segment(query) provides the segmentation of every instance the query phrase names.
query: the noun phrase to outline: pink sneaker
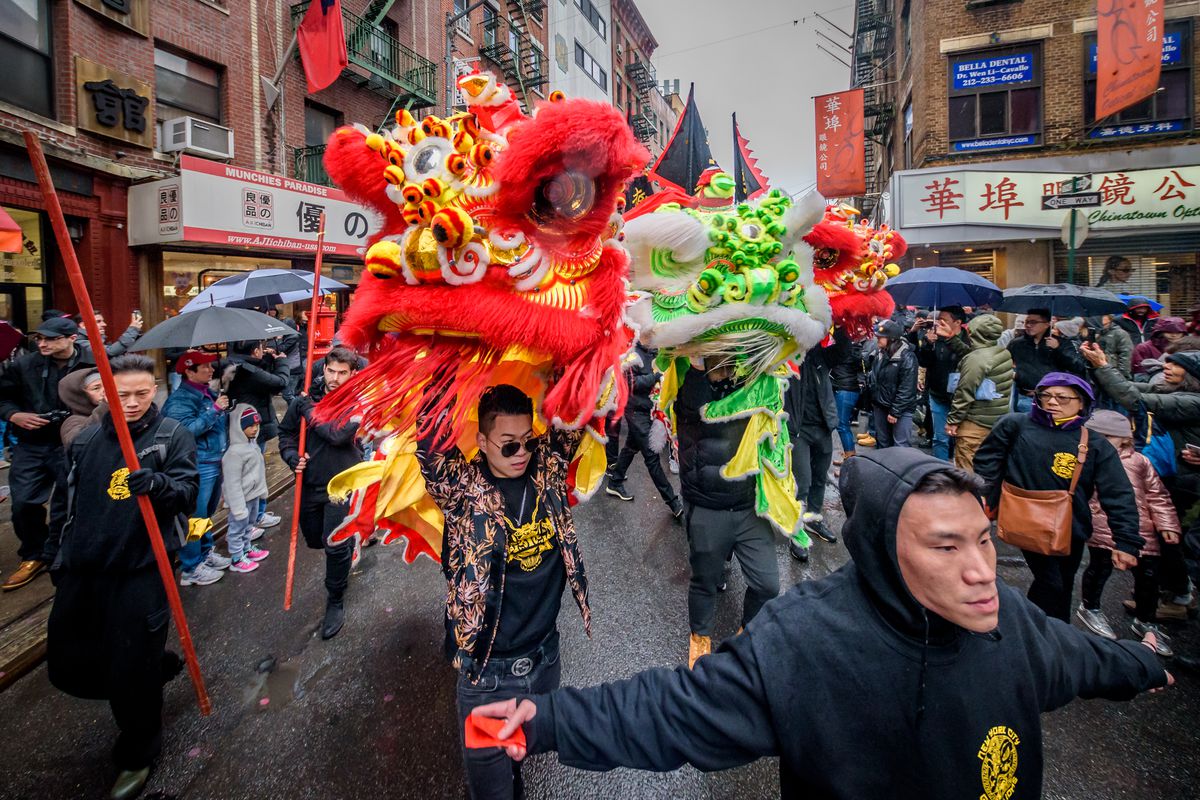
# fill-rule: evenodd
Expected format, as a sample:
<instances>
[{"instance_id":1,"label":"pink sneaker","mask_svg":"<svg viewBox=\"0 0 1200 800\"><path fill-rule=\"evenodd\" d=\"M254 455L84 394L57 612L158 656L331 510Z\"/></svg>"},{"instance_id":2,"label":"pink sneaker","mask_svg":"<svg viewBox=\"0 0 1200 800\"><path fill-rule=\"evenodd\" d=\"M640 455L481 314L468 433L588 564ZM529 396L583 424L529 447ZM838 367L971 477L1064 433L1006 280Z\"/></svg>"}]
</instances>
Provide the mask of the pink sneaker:
<instances>
[{"instance_id":1,"label":"pink sneaker","mask_svg":"<svg viewBox=\"0 0 1200 800\"><path fill-rule=\"evenodd\" d=\"M244 557L240 560L233 562L228 569L230 572L247 573L251 572L257 569L260 566L256 562Z\"/></svg>"},{"instance_id":2,"label":"pink sneaker","mask_svg":"<svg viewBox=\"0 0 1200 800\"><path fill-rule=\"evenodd\" d=\"M268 557L270 551L263 549L251 549L245 553L245 558L246 558L253 562L258 562L263 560Z\"/></svg>"}]
</instances>

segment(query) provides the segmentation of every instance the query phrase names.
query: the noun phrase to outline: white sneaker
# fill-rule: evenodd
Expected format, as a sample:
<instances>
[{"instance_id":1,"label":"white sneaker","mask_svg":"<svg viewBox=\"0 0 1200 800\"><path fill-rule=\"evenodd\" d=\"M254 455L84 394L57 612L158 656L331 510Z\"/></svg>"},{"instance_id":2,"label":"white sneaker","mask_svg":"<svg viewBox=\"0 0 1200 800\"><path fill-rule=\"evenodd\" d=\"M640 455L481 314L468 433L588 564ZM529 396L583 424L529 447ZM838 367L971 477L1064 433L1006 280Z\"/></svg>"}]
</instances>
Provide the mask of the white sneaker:
<instances>
[{"instance_id":1,"label":"white sneaker","mask_svg":"<svg viewBox=\"0 0 1200 800\"><path fill-rule=\"evenodd\" d=\"M204 563L207 566L218 571L227 569L231 563L231 559L220 555L214 550L209 552Z\"/></svg>"},{"instance_id":2,"label":"white sneaker","mask_svg":"<svg viewBox=\"0 0 1200 800\"><path fill-rule=\"evenodd\" d=\"M669 469L672 474L679 475L679 464L677 460L673 457L669 459Z\"/></svg>"},{"instance_id":3,"label":"white sneaker","mask_svg":"<svg viewBox=\"0 0 1200 800\"><path fill-rule=\"evenodd\" d=\"M249 534L249 541L253 542L263 537L265 531L260 527L255 526L250 529Z\"/></svg>"},{"instance_id":4,"label":"white sneaker","mask_svg":"<svg viewBox=\"0 0 1200 800\"><path fill-rule=\"evenodd\" d=\"M268 511L263 513L255 523L255 526L261 528L267 528L277 526L281 521L281 517Z\"/></svg>"},{"instance_id":5,"label":"white sneaker","mask_svg":"<svg viewBox=\"0 0 1200 800\"><path fill-rule=\"evenodd\" d=\"M223 573L208 566L204 563L200 563L192 572L182 572L180 581L181 586L202 585L209 585L218 581L223 577Z\"/></svg>"}]
</instances>

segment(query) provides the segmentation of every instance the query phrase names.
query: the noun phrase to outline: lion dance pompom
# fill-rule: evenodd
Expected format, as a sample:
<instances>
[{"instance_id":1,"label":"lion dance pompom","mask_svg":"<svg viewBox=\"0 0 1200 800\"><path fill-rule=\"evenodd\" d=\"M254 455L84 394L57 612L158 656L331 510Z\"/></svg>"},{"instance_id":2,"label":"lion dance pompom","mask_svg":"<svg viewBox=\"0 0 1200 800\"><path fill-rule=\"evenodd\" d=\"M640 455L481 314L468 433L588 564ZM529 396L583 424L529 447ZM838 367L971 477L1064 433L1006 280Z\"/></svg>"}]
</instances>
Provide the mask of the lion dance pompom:
<instances>
[{"instance_id":1,"label":"lion dance pompom","mask_svg":"<svg viewBox=\"0 0 1200 800\"><path fill-rule=\"evenodd\" d=\"M421 553L436 557L441 543L441 514L425 492L415 454L417 440L430 440L438 450L458 445L469 458L475 451L477 399L490 384L514 383L535 399L540 430L548 423L591 431L577 456L574 475L578 497L594 492L603 473L603 417L624 407L628 387L621 377L621 360L632 341L624 320L628 258L620 244L624 184L649 158L612 105L581 99L566 100L558 91L530 117L524 114L506 86L490 75L477 73L458 79L467 110L444 118L430 116L418 121L401 110L394 129L375 134L359 126L337 129L328 145L324 163L332 179L355 200L378 211L385 228L365 253L366 271L341 328L343 341L369 355L370 366L318 408L321 419L357 417L365 434L386 438L376 458L332 480L330 495L352 497L353 515L330 540L362 539L379 527L389 530L385 542L404 537L409 543L406 561Z\"/></svg>"}]
</instances>

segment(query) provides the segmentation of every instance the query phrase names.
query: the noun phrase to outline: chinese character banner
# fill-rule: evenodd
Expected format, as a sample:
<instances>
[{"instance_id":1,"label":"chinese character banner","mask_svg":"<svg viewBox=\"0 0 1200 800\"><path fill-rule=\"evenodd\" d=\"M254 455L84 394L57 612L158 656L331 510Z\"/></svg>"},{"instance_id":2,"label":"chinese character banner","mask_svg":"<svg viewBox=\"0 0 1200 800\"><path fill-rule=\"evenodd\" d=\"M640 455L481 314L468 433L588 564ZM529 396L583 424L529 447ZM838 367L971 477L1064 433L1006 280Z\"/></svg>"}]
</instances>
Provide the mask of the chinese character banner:
<instances>
[{"instance_id":1,"label":"chinese character banner","mask_svg":"<svg viewBox=\"0 0 1200 800\"><path fill-rule=\"evenodd\" d=\"M1104 119L1154 94L1158 89L1163 53L1163 0L1097 0L1097 54L1096 119Z\"/></svg>"},{"instance_id":2,"label":"chinese character banner","mask_svg":"<svg viewBox=\"0 0 1200 800\"><path fill-rule=\"evenodd\" d=\"M1077 176L1067 173L991 172L959 170L900 175L899 228L970 224L974 225L1060 228L1066 212L1063 208L1043 210L1042 197L1059 194L1059 184ZM1099 206L1079 208L1095 228L1119 228L1200 223L1200 166L1182 166L1174 168L1091 174L1090 192L1099 194Z\"/></svg>"},{"instance_id":3,"label":"chinese character banner","mask_svg":"<svg viewBox=\"0 0 1200 800\"><path fill-rule=\"evenodd\" d=\"M864 118L863 89L852 90L815 97L817 184L818 193L828 198L846 198L863 194L865 189Z\"/></svg>"}]
</instances>

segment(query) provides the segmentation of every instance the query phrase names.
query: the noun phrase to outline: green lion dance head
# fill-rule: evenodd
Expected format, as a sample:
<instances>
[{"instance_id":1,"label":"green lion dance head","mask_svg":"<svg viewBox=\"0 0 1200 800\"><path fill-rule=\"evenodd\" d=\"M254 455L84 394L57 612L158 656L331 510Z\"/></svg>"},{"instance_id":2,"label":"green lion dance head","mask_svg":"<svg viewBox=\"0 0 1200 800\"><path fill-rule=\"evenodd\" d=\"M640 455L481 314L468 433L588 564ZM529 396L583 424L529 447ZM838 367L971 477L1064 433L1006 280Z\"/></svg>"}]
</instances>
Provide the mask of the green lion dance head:
<instances>
[{"instance_id":1,"label":"green lion dance head","mask_svg":"<svg viewBox=\"0 0 1200 800\"><path fill-rule=\"evenodd\" d=\"M808 545L799 521L802 511L791 470L791 450L782 401L791 372L785 361L800 359L827 336L833 316L826 293L813 282L813 249L802 239L823 216L825 201L813 194L796 202L774 189L756 201L721 209L685 208L672 202L628 221L623 232L632 258L631 285L639 295L626 314L644 345L659 350L657 365L663 374L658 401L670 424L674 424L673 403L686 372L701 359L706 368L731 367L740 388L703 408L703 419L712 423L741 419L747 422L735 457L721 468L723 478L756 481L756 512L782 532Z\"/></svg>"},{"instance_id":2,"label":"green lion dance head","mask_svg":"<svg viewBox=\"0 0 1200 800\"><path fill-rule=\"evenodd\" d=\"M631 285L640 295L627 314L645 345L679 356L706 359L706 363L730 366L743 379L752 380L818 344L828 334L832 314L825 292L814 285L811 249L801 238L823 217L824 200L813 194L796 202L774 189L754 203L743 203L727 209L684 208L672 203L630 220L624 228L626 246L632 255Z\"/></svg>"}]
</instances>

